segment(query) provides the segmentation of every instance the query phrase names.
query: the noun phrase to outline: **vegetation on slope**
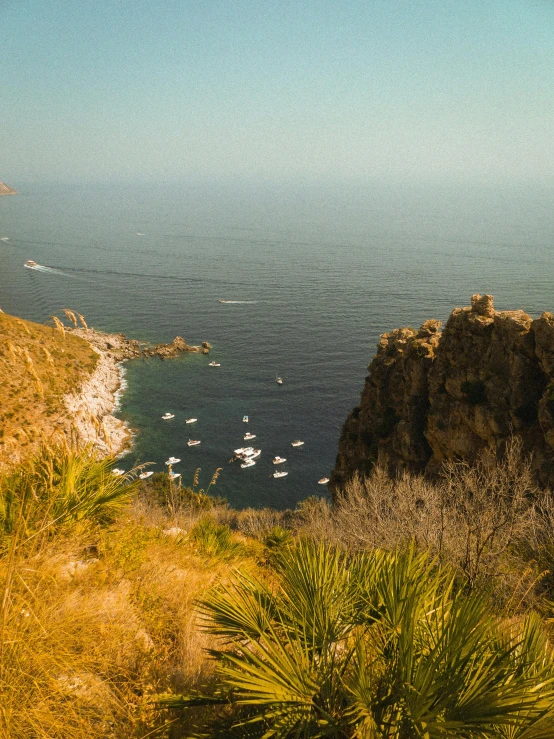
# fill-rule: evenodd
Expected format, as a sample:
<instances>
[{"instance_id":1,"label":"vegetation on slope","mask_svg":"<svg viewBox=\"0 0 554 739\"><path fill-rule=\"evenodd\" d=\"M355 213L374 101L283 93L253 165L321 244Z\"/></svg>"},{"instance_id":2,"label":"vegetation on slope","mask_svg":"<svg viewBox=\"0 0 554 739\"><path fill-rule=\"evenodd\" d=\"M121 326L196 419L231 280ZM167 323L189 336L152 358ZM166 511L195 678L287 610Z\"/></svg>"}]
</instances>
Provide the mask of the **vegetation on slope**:
<instances>
[{"instance_id":1,"label":"vegetation on slope","mask_svg":"<svg viewBox=\"0 0 554 739\"><path fill-rule=\"evenodd\" d=\"M138 482L137 470L119 478L87 451L43 449L32 462L0 478L0 739L116 739L255 736L416 737L531 737L554 737L552 717L554 668L548 639L552 621L553 526L546 499L529 486L529 466L514 455L494 468L453 466L436 485L414 476L392 481L380 474L354 483L334 507L321 499L308 499L294 511L253 510L235 511L204 491L173 485L165 474Z\"/></svg>"},{"instance_id":2,"label":"vegetation on slope","mask_svg":"<svg viewBox=\"0 0 554 739\"><path fill-rule=\"evenodd\" d=\"M66 415L63 399L64 395L76 392L84 381L93 371L97 363L98 355L87 342L60 329L40 325L0 312L0 465L25 457L43 440L50 440L59 427L60 419Z\"/></svg>"}]
</instances>

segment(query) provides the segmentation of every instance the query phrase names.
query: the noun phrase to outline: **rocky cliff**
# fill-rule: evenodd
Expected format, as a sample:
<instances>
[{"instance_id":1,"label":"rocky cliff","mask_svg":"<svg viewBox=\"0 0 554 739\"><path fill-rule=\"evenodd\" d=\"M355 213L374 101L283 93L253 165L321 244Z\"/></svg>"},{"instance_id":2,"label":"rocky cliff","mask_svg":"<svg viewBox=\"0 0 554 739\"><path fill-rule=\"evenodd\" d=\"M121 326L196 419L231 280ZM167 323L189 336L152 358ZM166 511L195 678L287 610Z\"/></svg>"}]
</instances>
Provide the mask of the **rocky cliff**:
<instances>
[{"instance_id":1,"label":"rocky cliff","mask_svg":"<svg viewBox=\"0 0 554 739\"><path fill-rule=\"evenodd\" d=\"M441 321L429 320L418 329L401 328L382 335L362 393L360 405L351 412L343 427L336 464L330 482L334 491L357 472L366 474L377 464L393 474L409 471L435 474L445 460L462 459L472 462L479 456L499 454L512 433L521 438L525 452L531 452L538 481L544 486L554 488L554 314L545 312L535 321L523 311L495 311L491 295L473 295L470 307L455 308L441 332Z\"/></svg>"}]
</instances>

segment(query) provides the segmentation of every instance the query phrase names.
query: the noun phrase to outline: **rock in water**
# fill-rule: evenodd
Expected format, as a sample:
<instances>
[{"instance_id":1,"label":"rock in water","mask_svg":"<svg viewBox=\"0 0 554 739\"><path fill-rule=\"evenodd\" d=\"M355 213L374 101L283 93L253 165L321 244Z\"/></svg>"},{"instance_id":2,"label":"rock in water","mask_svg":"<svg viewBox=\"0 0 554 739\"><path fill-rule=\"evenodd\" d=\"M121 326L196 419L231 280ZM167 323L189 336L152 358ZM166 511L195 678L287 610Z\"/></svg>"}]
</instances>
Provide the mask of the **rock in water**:
<instances>
[{"instance_id":1,"label":"rock in water","mask_svg":"<svg viewBox=\"0 0 554 739\"><path fill-rule=\"evenodd\" d=\"M363 390L360 405L351 412L343 427L336 464L331 480L333 490L340 487L357 472L367 474L377 464L395 475L406 471L435 474L445 460L463 459L473 463L481 454L498 455L513 433L521 438L524 452L533 454L533 466L538 480L544 487L554 487L554 316L549 312L534 320L523 311L496 311L491 295L473 295L470 307L454 309L441 333L439 320L426 321L418 331L404 327L382 335Z\"/></svg>"}]
</instances>

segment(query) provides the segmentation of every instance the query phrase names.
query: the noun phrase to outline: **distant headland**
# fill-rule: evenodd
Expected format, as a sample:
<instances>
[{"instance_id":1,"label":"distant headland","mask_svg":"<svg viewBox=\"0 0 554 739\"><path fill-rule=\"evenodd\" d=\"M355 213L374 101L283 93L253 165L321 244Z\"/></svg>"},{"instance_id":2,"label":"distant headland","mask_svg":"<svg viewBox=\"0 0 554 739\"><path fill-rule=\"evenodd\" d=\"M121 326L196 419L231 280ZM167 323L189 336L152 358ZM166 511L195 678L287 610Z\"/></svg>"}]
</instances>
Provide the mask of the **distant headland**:
<instances>
[{"instance_id":1,"label":"distant headland","mask_svg":"<svg viewBox=\"0 0 554 739\"><path fill-rule=\"evenodd\" d=\"M8 195L17 194L17 191L4 183L0 181L0 195Z\"/></svg>"}]
</instances>

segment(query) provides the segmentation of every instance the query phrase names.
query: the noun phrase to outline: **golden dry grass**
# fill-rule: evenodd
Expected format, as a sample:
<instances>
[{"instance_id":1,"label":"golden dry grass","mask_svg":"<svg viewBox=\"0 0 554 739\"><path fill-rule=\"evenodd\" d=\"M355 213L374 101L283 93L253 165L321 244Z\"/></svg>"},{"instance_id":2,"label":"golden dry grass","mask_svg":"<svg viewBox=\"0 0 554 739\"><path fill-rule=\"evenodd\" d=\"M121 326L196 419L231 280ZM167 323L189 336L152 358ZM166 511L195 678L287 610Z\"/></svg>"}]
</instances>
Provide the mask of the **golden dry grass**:
<instances>
[{"instance_id":1,"label":"golden dry grass","mask_svg":"<svg viewBox=\"0 0 554 739\"><path fill-rule=\"evenodd\" d=\"M240 533L232 536L239 546L231 558L209 555L187 530L167 534L177 521L159 516L146 518L142 507L133 508L110 529L82 529L50 542L33 542L33 550L21 550L15 563L4 631L4 645L0 668L0 739L41 739L130 738L144 737L152 730L154 736L186 736L186 729L173 717L154 709L150 699L156 694L194 689L209 682L213 667L204 650L215 642L199 630L193 604L216 580L229 580L234 565L251 571L258 569L259 549L256 542L245 543ZM10 561L7 557L0 561L0 587L5 581Z\"/></svg>"},{"instance_id":2,"label":"golden dry grass","mask_svg":"<svg viewBox=\"0 0 554 739\"><path fill-rule=\"evenodd\" d=\"M95 368L98 355L84 340L51 327L41 325L0 313L0 466L27 457L30 452L34 451L41 440L52 438L64 413L63 396L76 390Z\"/></svg>"}]
</instances>

